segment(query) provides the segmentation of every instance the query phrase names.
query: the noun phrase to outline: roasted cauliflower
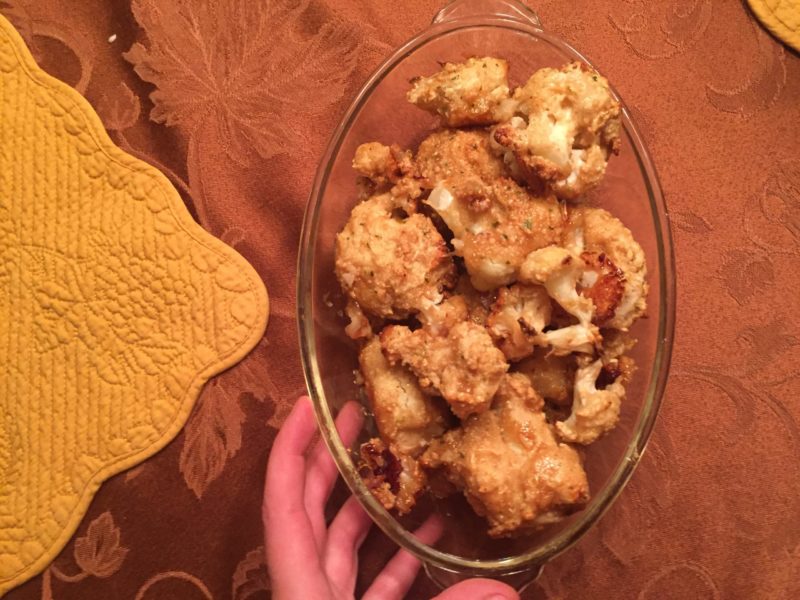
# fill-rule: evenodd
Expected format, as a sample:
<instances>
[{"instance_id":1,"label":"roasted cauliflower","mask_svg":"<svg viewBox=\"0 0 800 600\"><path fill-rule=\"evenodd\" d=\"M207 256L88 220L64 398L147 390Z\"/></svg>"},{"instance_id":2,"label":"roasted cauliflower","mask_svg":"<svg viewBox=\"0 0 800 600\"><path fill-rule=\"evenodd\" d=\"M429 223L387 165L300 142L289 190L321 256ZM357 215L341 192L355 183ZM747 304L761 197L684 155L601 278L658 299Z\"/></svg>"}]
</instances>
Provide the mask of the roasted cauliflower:
<instances>
[{"instance_id":1,"label":"roasted cauliflower","mask_svg":"<svg viewBox=\"0 0 800 600\"><path fill-rule=\"evenodd\" d=\"M544 527L581 508L589 498L588 479L575 445L593 443L617 425L628 384L637 366L629 354L635 342L627 330L647 311L646 257L628 228L604 210L573 201L600 183L611 154L619 150L620 108L605 78L576 62L559 69L543 68L512 93L508 86L508 63L498 58L472 58L461 63L445 63L437 74L413 79L407 99L440 118L442 128L427 134L415 152L371 141L358 147L353 160L360 200L336 240L335 271L345 295L346 334L360 347L358 374L379 435L360 445L359 473L377 500L387 509L408 514L425 492L439 498L461 492L477 514L487 519L490 537L511 537Z\"/></svg>"},{"instance_id":2,"label":"roasted cauliflower","mask_svg":"<svg viewBox=\"0 0 800 600\"><path fill-rule=\"evenodd\" d=\"M456 271L445 242L429 218L419 213L397 215L398 207L408 201L405 197L400 202L390 191L364 201L354 208L347 223L336 239L335 271L344 292L364 310L379 317L397 319L404 318L442 300L444 291L456 283Z\"/></svg>"},{"instance_id":3,"label":"roasted cauliflower","mask_svg":"<svg viewBox=\"0 0 800 600\"><path fill-rule=\"evenodd\" d=\"M560 242L563 233L564 213L554 196L534 196L510 178L502 161L490 151L488 134L483 131L444 130L432 134L421 143L415 160L424 187L432 190L426 201L442 218L453 235L452 243L456 255L463 256L473 286L480 291L488 291L514 282L521 264L530 251Z\"/></svg>"},{"instance_id":4,"label":"roasted cauliflower","mask_svg":"<svg viewBox=\"0 0 800 600\"><path fill-rule=\"evenodd\" d=\"M412 152L400 149L397 145L387 146L377 142L369 142L359 146L356 150L352 164L353 168L361 177L359 183L370 195L387 190L400 181L404 177L413 175L414 169Z\"/></svg>"},{"instance_id":5,"label":"roasted cauliflower","mask_svg":"<svg viewBox=\"0 0 800 600\"><path fill-rule=\"evenodd\" d=\"M550 322L552 310L550 299L546 289L542 286L517 283L509 287L500 288L486 323L487 328L498 346L510 361L520 360L533 353L536 337L541 334Z\"/></svg>"},{"instance_id":6,"label":"roasted cauliflower","mask_svg":"<svg viewBox=\"0 0 800 600\"><path fill-rule=\"evenodd\" d=\"M387 326L380 335L383 351L391 364L402 363L417 375L422 389L441 396L446 400L454 414L461 418L487 410L508 366L503 353L493 345L492 340L485 328L469 321L463 321L450 328L445 335L437 335L424 328L413 331L404 326Z\"/></svg>"},{"instance_id":7,"label":"roasted cauliflower","mask_svg":"<svg viewBox=\"0 0 800 600\"><path fill-rule=\"evenodd\" d=\"M520 270L520 280L527 283L543 285L549 295L567 312L578 320L577 324L545 332L538 336L540 343L551 346L556 354L567 354L571 352L592 353L596 345L602 341L599 330L592 322L595 308L591 299L579 294L577 288L586 268L584 260L562 247L551 246L531 253L525 260Z\"/></svg>"},{"instance_id":8,"label":"roasted cauliflower","mask_svg":"<svg viewBox=\"0 0 800 600\"><path fill-rule=\"evenodd\" d=\"M407 96L410 102L429 112L440 116L444 124L450 127L458 127L468 125L487 125L496 122L498 112L502 104L510 96L507 78L508 65L505 60L493 58L471 58L462 63L445 63L440 71L429 77L418 77L412 81L412 87Z\"/></svg>"},{"instance_id":9,"label":"roasted cauliflower","mask_svg":"<svg viewBox=\"0 0 800 600\"><path fill-rule=\"evenodd\" d=\"M609 155L619 151L620 105L612 95L606 79L582 63L574 62L560 69L544 68L534 73L525 85L517 89L514 94L516 116L496 127L493 135L496 142L507 151L507 159L531 185L549 187L561 198L573 199L598 185L604 175Z\"/></svg>"},{"instance_id":10,"label":"roasted cauliflower","mask_svg":"<svg viewBox=\"0 0 800 600\"><path fill-rule=\"evenodd\" d=\"M373 438L360 446L359 473L375 498L388 510L395 510L401 515L411 511L418 497L425 489L427 478L417 459L401 453L394 447L385 443L381 438Z\"/></svg>"},{"instance_id":11,"label":"roasted cauliflower","mask_svg":"<svg viewBox=\"0 0 800 600\"><path fill-rule=\"evenodd\" d=\"M558 356L541 348L536 348L532 355L515 365L515 371L527 376L536 392L546 400L558 406L569 406L572 397L575 373L577 368L574 356L570 355L564 356Z\"/></svg>"},{"instance_id":12,"label":"roasted cauliflower","mask_svg":"<svg viewBox=\"0 0 800 600\"><path fill-rule=\"evenodd\" d=\"M569 417L564 421L555 424L560 438L564 441L581 444L590 444L615 426L619 418L620 406L626 395L622 380L618 378L602 389L598 389L597 382L603 368L603 360L597 360L578 368L575 377L572 408Z\"/></svg>"},{"instance_id":13,"label":"roasted cauliflower","mask_svg":"<svg viewBox=\"0 0 800 600\"><path fill-rule=\"evenodd\" d=\"M359 355L359 364L371 410L381 437L401 454L405 455L418 456L425 448L430 440L442 434L446 427L448 416L447 408L441 400L423 394L414 375L401 365L390 365L384 356L378 337L371 339L363 348Z\"/></svg>"},{"instance_id":14,"label":"roasted cauliflower","mask_svg":"<svg viewBox=\"0 0 800 600\"><path fill-rule=\"evenodd\" d=\"M601 326L616 329L627 330L633 322L645 313L648 290L646 260L643 250L633 237L631 231L618 219L602 208L583 206L570 209L568 225L565 230L564 245L574 253L593 256L609 265L608 270L614 273L612 278L623 285L620 293L613 291L613 298L603 294L610 302L605 305ZM592 291L583 291L584 296L593 297Z\"/></svg>"},{"instance_id":15,"label":"roasted cauliflower","mask_svg":"<svg viewBox=\"0 0 800 600\"><path fill-rule=\"evenodd\" d=\"M463 493L476 513L485 517L490 524L489 535L496 537L523 533L553 522L581 507L588 498L588 481L577 452L569 446L558 442L542 411L543 403L523 374L509 374L504 376L491 410L469 418L458 428L450 431L432 443L420 460L425 469L443 471L446 477Z\"/></svg>"}]
</instances>

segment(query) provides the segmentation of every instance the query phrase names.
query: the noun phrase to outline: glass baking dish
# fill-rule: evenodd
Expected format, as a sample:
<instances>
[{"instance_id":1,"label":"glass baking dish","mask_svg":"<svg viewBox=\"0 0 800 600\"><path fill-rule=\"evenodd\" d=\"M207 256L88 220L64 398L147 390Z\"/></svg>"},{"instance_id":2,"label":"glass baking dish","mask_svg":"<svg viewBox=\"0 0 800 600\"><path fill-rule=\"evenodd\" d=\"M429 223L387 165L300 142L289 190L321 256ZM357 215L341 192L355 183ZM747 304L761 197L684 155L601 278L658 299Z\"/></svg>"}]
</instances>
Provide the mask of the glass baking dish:
<instances>
[{"instance_id":1,"label":"glass baking dish","mask_svg":"<svg viewBox=\"0 0 800 600\"><path fill-rule=\"evenodd\" d=\"M668 371L673 333L675 297L673 256L667 214L656 171L629 110L623 104L621 154L611 159L604 182L587 200L608 209L630 228L647 255L650 288L648 318L638 320L631 331L639 341L632 354L639 368L628 389L618 428L585 450L585 464L593 497L584 510L535 534L512 540L494 540L485 535L486 525L458 498L422 504L408 517L397 519L375 500L359 477L354 459L358 444L376 432L369 418L362 436L351 449L344 447L334 428L335 414L346 401L360 396L353 374L357 366L357 347L344 335L343 297L334 274L334 242L357 200L352 158L357 145L371 140L413 149L438 125L436 120L404 99L411 77L435 72L443 61L460 62L471 56L496 56L509 60L511 85L521 85L534 70L547 66L558 67L573 59L589 63L578 51L543 30L536 14L516 0L458 0L447 5L435 16L432 25L396 50L363 85L334 133L319 166L305 214L298 263L297 313L303 368L323 437L348 485L380 528L394 541L421 559L429 575L442 586L472 576L500 578L520 588L536 578L543 564L572 545L600 518L624 487L643 453L657 414ZM433 545L425 545L411 533L430 511L437 511L445 520L445 535Z\"/></svg>"}]
</instances>

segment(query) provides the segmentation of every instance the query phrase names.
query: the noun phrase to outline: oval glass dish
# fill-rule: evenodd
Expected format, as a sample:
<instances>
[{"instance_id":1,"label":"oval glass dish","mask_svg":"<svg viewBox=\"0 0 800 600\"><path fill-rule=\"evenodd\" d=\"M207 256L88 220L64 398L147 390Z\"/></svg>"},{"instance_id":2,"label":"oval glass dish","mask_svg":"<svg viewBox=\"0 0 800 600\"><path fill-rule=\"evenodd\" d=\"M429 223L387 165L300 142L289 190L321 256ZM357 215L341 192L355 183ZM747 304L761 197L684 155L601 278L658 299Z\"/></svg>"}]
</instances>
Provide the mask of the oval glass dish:
<instances>
[{"instance_id":1,"label":"oval glass dish","mask_svg":"<svg viewBox=\"0 0 800 600\"><path fill-rule=\"evenodd\" d=\"M575 543L609 507L629 479L644 450L655 421L668 372L674 324L674 267L667 214L655 169L631 115L622 102L622 152L610 160L604 181L586 200L609 210L628 226L646 253L649 285L648 318L638 320L631 330L638 343L631 354L638 366L621 411L619 424L611 433L585 449L585 465L592 495L587 507L564 520L525 537L497 540L488 537L486 523L474 514L460 495L445 500L421 502L408 517L396 518L376 501L360 478L355 461L358 445L376 432L369 418L361 438L350 448L345 447L336 432L333 420L341 405L361 394L353 376L357 365L357 346L344 334L343 297L334 273L334 241L358 200L351 160L359 144L374 141L415 149L421 140L437 127L437 120L405 100L411 77L437 72L442 61L459 62L473 56L495 56L509 61L511 85L520 85L539 67L559 67L572 60L588 61L572 47L543 31L536 15L516 0L460 0L447 5L436 16L431 26L395 51L366 82L335 131L320 164L305 214L298 263L298 323L304 372L322 433L345 481L374 520L390 538L422 560L429 575L442 586L472 576L502 578L519 588L536 578L543 564ZM444 535L432 546L421 542L411 532L433 510L444 517Z\"/></svg>"}]
</instances>

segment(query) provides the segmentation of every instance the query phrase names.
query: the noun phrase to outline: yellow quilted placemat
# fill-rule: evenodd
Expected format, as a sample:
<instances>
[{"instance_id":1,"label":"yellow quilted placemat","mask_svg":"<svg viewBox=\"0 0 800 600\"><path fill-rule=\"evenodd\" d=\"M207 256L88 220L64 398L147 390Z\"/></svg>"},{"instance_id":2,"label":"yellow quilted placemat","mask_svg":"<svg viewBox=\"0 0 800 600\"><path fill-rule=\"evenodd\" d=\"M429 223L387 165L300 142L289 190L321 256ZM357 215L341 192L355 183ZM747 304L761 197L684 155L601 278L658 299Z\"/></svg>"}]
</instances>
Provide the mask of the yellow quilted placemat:
<instances>
[{"instance_id":1,"label":"yellow quilted placemat","mask_svg":"<svg viewBox=\"0 0 800 600\"><path fill-rule=\"evenodd\" d=\"M759 20L777 37L796 50L800 51L800 0L748 0L749 5Z\"/></svg>"},{"instance_id":2,"label":"yellow quilted placemat","mask_svg":"<svg viewBox=\"0 0 800 600\"><path fill-rule=\"evenodd\" d=\"M78 93L40 70L16 30L0 15L0 594L41 571L69 541L102 481L156 453L176 435L185 422L205 380L240 360L263 336L268 312L267 293L258 275L240 255L204 231L192 219L174 188L157 170L121 151L111 142L93 109Z\"/></svg>"}]
</instances>

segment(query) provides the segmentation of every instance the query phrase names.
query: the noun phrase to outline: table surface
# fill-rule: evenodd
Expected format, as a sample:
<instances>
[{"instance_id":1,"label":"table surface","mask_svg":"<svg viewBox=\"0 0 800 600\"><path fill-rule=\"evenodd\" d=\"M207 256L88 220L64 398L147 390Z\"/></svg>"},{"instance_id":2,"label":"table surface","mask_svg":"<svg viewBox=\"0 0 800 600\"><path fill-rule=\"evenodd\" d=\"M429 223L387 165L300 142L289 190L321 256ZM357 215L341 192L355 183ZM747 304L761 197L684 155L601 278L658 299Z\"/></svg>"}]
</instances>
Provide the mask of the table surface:
<instances>
[{"instance_id":1,"label":"table surface","mask_svg":"<svg viewBox=\"0 0 800 600\"><path fill-rule=\"evenodd\" d=\"M639 121L660 174L673 226L678 278L677 328L670 380L650 447L626 491L600 523L575 547L548 565L527 598L800 598L800 402L800 299L800 58L759 27L743 2L713 0L532 2L545 27L579 48L613 81ZM270 445L294 398L304 390L294 322L295 258L304 206L322 147L361 83L392 49L426 26L442 0L407 0L400 11L391 3L345 0L272 0L265 3L216 0L0 0L0 11L16 25L45 69L77 88L95 106L116 143L167 172L202 225L247 256L269 286L273 312L266 337L245 361L208 384L184 432L152 460L103 484L79 530L81 553L72 541L44 574L8 594L10 600L113 598L268 598L259 514L264 467ZM359 586L368 582L392 548L377 532L369 537ZM421 577L409 597L428 597L434 589Z\"/></svg>"}]
</instances>

